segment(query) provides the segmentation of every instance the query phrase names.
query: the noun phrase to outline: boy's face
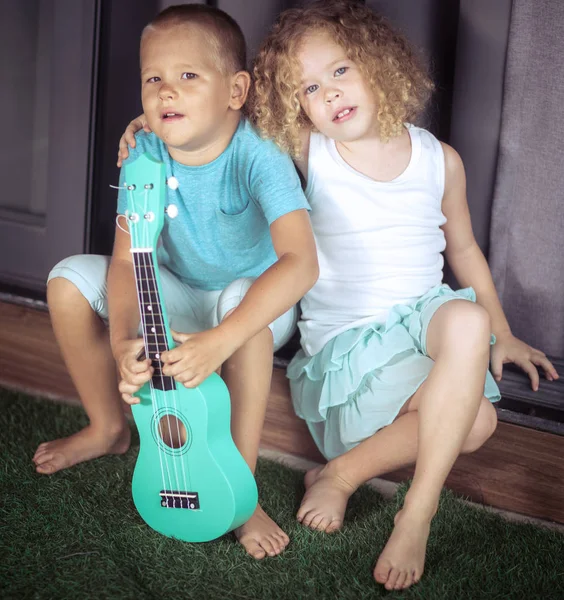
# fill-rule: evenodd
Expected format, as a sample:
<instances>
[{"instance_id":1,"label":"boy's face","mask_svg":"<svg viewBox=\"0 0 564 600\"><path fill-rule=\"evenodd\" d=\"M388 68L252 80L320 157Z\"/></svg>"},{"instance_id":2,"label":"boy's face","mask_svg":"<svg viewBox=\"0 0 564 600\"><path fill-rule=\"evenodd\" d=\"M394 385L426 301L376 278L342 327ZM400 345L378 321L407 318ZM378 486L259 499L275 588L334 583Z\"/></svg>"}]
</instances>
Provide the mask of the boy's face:
<instances>
[{"instance_id":1,"label":"boy's face","mask_svg":"<svg viewBox=\"0 0 564 600\"><path fill-rule=\"evenodd\" d=\"M338 142L350 142L366 138L378 134L377 109L375 95L366 82L361 72L355 63L347 58L345 51L331 39L327 33L321 32L307 36L303 41L298 52L298 60L301 66L301 82L298 96L301 106L317 130Z\"/></svg>"},{"instance_id":2,"label":"boy's face","mask_svg":"<svg viewBox=\"0 0 564 600\"><path fill-rule=\"evenodd\" d=\"M222 73L218 67L213 46L206 38L210 35L202 29L189 25L179 25L174 27L152 30L144 33L141 46L142 105L147 122L156 135L167 144L173 158L181 152L207 151L222 140L232 123L227 118L231 102L231 78Z\"/></svg>"}]
</instances>

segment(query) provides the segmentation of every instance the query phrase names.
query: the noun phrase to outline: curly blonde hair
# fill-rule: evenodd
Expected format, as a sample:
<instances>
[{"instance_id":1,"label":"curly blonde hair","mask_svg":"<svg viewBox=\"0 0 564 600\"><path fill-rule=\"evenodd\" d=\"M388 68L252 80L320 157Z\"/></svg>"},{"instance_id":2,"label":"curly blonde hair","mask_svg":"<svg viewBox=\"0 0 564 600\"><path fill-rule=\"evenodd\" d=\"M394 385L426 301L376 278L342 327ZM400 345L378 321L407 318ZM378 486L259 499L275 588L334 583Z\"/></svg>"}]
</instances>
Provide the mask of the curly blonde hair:
<instances>
[{"instance_id":1,"label":"curly blonde hair","mask_svg":"<svg viewBox=\"0 0 564 600\"><path fill-rule=\"evenodd\" d=\"M306 36L314 33L325 32L344 49L348 58L358 66L374 93L377 101L380 138L386 141L400 134L404 123L414 120L423 110L432 93L434 86L421 62L408 42L381 17L357 0L319 0L303 8L290 9L283 12L262 44L255 60L253 72L255 83L249 102L249 115L262 134L272 139L283 149L295 157L300 156L301 146L299 134L302 129L312 129L313 125L301 107L298 99L300 68L297 57L300 45Z\"/></svg>"}]
</instances>

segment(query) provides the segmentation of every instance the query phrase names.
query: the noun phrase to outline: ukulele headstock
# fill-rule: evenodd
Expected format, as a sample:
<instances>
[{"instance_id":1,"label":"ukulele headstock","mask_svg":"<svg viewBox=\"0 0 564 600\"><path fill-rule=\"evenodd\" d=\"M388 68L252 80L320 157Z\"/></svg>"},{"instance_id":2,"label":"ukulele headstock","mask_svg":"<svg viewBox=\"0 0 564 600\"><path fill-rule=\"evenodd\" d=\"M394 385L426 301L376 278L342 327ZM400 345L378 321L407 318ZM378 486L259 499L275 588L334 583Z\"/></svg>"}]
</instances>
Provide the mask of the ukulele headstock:
<instances>
[{"instance_id":1,"label":"ukulele headstock","mask_svg":"<svg viewBox=\"0 0 564 600\"><path fill-rule=\"evenodd\" d=\"M156 248L157 242L164 223L166 175L164 163L155 160L147 152L134 161L124 167L125 177L125 192L127 196L127 209L125 215L131 237L131 248Z\"/></svg>"}]
</instances>

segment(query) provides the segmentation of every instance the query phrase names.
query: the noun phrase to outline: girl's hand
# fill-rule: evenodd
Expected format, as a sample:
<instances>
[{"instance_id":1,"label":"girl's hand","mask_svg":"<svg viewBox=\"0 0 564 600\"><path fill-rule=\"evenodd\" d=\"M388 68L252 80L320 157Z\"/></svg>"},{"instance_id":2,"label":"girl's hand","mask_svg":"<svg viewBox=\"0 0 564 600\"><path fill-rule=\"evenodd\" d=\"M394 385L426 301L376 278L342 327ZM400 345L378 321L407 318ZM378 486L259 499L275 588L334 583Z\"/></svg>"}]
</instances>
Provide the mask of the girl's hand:
<instances>
[{"instance_id":1,"label":"girl's hand","mask_svg":"<svg viewBox=\"0 0 564 600\"><path fill-rule=\"evenodd\" d=\"M522 368L530 377L532 390L537 391L539 386L539 374L536 366L542 367L545 372L547 380L552 381L558 379L559 375L552 364L543 352L528 345L514 336L510 333L497 336L496 344L492 347L491 362L492 373L496 381L500 381L502 377L503 364L511 362Z\"/></svg>"},{"instance_id":2,"label":"girl's hand","mask_svg":"<svg viewBox=\"0 0 564 600\"><path fill-rule=\"evenodd\" d=\"M236 349L218 327L198 333L188 334L172 331L173 339L181 344L175 348L162 354L163 368L163 374L173 376L175 380L181 383L188 388L196 387L206 379L212 372L217 370L223 363Z\"/></svg>"},{"instance_id":3,"label":"girl's hand","mask_svg":"<svg viewBox=\"0 0 564 600\"><path fill-rule=\"evenodd\" d=\"M142 114L130 122L120 139L119 144L118 157L117 166L121 168L123 161L129 156L128 143L133 149L136 145L135 136L136 132L142 129L149 134L152 131L146 122L144 114Z\"/></svg>"},{"instance_id":4,"label":"girl's hand","mask_svg":"<svg viewBox=\"0 0 564 600\"><path fill-rule=\"evenodd\" d=\"M118 367L121 379L118 387L124 401L130 405L139 403L139 398L133 396L146 382L150 380L153 374L153 369L150 359L138 360L138 357L144 348L144 341L141 339L126 340L118 344L114 354Z\"/></svg>"}]
</instances>

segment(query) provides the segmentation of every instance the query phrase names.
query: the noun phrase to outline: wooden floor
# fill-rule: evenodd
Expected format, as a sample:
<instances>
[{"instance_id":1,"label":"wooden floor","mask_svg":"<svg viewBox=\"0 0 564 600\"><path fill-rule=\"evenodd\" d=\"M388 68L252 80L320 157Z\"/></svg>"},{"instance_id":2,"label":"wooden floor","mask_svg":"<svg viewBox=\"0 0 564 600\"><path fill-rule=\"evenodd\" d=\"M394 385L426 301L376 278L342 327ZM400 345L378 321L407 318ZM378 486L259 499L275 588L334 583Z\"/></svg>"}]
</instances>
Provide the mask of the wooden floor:
<instances>
[{"instance_id":1,"label":"wooden floor","mask_svg":"<svg viewBox=\"0 0 564 600\"><path fill-rule=\"evenodd\" d=\"M495 435L476 453L460 457L447 481L447 486L477 502L528 515L564 523L564 437L554 435L500 422ZM55 342L47 313L20 306L0 302L0 385L67 401L78 402L77 394L65 368ZM262 441L263 446L321 462L322 458L315 446L304 423L295 416L291 408L288 385L283 370L275 369ZM413 475L411 468L383 476L394 481L401 481Z\"/></svg>"}]
</instances>

